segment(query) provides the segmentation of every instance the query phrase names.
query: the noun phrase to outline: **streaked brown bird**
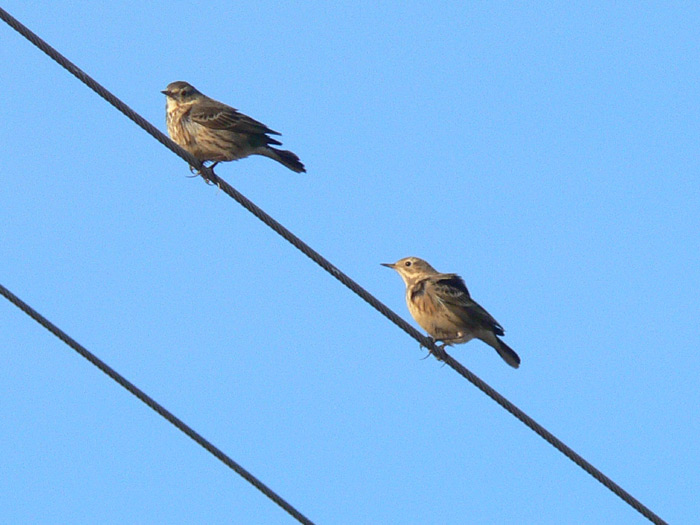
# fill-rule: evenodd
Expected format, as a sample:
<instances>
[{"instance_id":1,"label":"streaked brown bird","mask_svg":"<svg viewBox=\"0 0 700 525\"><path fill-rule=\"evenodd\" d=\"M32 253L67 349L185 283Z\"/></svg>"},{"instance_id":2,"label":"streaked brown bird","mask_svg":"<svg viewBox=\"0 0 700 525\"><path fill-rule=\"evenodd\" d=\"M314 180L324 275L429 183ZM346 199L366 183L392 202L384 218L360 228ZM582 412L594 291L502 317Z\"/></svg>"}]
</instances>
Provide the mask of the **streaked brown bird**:
<instances>
[{"instance_id":1,"label":"streaked brown bird","mask_svg":"<svg viewBox=\"0 0 700 525\"><path fill-rule=\"evenodd\" d=\"M239 112L234 108L206 96L185 81L177 81L169 84L162 93L166 95L166 119L168 132L171 139L201 161L214 161L212 167L219 162L237 160L252 155L262 155L277 161L293 171L298 173L306 171L298 156L290 151L276 149L270 145L282 145L279 141L269 136L280 134L261 123Z\"/></svg>"},{"instance_id":2,"label":"streaked brown bird","mask_svg":"<svg viewBox=\"0 0 700 525\"><path fill-rule=\"evenodd\" d=\"M520 364L520 357L497 336L504 336L504 329L488 312L472 299L463 280L459 275L440 273L424 260L414 257L406 257L392 264L382 262L382 265L396 270L406 284L406 300L410 313L419 325L424 328L435 341L440 341L447 345L467 342L475 337L494 348L511 367L518 368Z\"/></svg>"}]
</instances>

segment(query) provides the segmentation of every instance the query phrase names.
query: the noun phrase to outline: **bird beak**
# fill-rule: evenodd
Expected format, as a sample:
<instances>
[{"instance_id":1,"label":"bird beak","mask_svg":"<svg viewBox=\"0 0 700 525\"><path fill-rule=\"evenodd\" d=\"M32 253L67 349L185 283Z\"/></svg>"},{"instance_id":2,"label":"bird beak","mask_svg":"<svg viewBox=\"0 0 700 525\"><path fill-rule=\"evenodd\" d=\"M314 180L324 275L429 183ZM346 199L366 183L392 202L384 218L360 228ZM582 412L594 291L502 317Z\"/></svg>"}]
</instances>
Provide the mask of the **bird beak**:
<instances>
[{"instance_id":1,"label":"bird beak","mask_svg":"<svg viewBox=\"0 0 700 525\"><path fill-rule=\"evenodd\" d=\"M395 269L395 264L391 263L379 263L383 266L393 269Z\"/></svg>"},{"instance_id":2,"label":"bird beak","mask_svg":"<svg viewBox=\"0 0 700 525\"><path fill-rule=\"evenodd\" d=\"M168 90L164 90L162 91L161 92L161 93L167 96L170 96L170 92Z\"/></svg>"}]
</instances>

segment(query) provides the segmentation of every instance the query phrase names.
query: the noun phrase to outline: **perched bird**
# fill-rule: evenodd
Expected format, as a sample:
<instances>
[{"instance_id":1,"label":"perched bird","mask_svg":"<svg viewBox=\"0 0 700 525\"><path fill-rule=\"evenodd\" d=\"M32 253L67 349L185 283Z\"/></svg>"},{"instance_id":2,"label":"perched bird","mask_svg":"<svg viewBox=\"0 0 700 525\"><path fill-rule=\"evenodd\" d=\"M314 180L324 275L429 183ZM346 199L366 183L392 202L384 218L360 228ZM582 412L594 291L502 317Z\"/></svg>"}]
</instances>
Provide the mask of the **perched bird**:
<instances>
[{"instance_id":1,"label":"perched bird","mask_svg":"<svg viewBox=\"0 0 700 525\"><path fill-rule=\"evenodd\" d=\"M298 156L289 151L274 148L270 145L282 145L279 141L267 135L281 135L263 124L239 112L234 108L210 98L204 95L187 82L177 81L169 84L162 93L166 95L166 119L168 132L171 139L201 161L214 161L214 167L218 162L237 160L252 155L261 155L274 159L293 171L300 173L306 171Z\"/></svg>"},{"instance_id":2,"label":"perched bird","mask_svg":"<svg viewBox=\"0 0 700 525\"><path fill-rule=\"evenodd\" d=\"M424 328L435 341L441 341L446 345L467 342L475 337L494 348L511 367L518 368L520 364L520 357L498 337L504 335L504 331L500 324L483 308L471 298L468 290L462 278L456 274L439 273L424 260L414 257L406 257L392 264L382 263L382 265L396 270L406 284L406 300L410 313L419 325Z\"/></svg>"}]
</instances>

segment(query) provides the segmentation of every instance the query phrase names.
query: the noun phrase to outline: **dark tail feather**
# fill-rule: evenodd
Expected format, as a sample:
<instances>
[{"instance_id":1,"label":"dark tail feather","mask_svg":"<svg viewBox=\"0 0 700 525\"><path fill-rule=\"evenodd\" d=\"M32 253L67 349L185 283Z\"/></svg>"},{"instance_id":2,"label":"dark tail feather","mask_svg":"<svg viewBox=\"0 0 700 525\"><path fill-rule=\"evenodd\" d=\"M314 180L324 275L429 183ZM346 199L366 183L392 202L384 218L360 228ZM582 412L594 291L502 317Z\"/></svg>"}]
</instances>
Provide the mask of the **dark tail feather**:
<instances>
[{"instance_id":1,"label":"dark tail feather","mask_svg":"<svg viewBox=\"0 0 700 525\"><path fill-rule=\"evenodd\" d=\"M508 364L514 368L518 368L521 362L519 357L514 350L511 349L508 345L498 338L497 338L499 345L495 348L499 354Z\"/></svg>"},{"instance_id":2,"label":"dark tail feather","mask_svg":"<svg viewBox=\"0 0 700 525\"><path fill-rule=\"evenodd\" d=\"M305 167L296 154L287 150L281 150L271 147L265 148L269 152L268 156L279 162L291 170L298 173L306 172Z\"/></svg>"}]
</instances>

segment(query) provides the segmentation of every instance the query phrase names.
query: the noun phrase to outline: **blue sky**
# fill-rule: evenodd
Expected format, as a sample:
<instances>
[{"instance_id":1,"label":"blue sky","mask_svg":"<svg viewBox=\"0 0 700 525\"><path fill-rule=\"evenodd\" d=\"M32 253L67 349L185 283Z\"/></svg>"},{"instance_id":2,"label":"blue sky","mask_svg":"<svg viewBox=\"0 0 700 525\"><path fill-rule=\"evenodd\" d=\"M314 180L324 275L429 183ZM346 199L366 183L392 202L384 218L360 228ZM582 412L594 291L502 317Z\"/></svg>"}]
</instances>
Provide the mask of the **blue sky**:
<instances>
[{"instance_id":1,"label":"blue sky","mask_svg":"<svg viewBox=\"0 0 700 525\"><path fill-rule=\"evenodd\" d=\"M475 298L506 327L506 341L523 358L520 370L509 369L491 348L477 341L453 348L451 354L665 519L686 524L700 516L697 488L700 483L700 352L700 197L699 6L692 3L550 3L546 4L302 2L271 6L253 2L75 2L38 5L10 0L2 6L151 122L164 130L164 87L182 79L283 133L284 146L298 154L309 171L298 175L262 156L220 165L216 172L400 314L408 318L400 277L378 264L415 254L439 270L461 273ZM4 86L2 100L3 190L0 194L0 282L188 423L317 523L645 523L642 517L451 370L425 355L412 340L217 189L191 177L185 164L3 23L0 33ZM291 523L283 511L8 303L0 300L0 449L0 507L9 523Z\"/></svg>"}]
</instances>

